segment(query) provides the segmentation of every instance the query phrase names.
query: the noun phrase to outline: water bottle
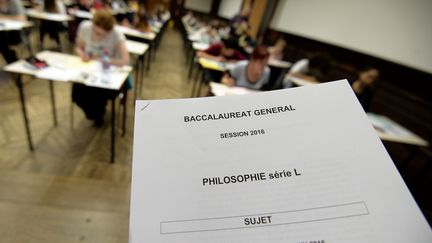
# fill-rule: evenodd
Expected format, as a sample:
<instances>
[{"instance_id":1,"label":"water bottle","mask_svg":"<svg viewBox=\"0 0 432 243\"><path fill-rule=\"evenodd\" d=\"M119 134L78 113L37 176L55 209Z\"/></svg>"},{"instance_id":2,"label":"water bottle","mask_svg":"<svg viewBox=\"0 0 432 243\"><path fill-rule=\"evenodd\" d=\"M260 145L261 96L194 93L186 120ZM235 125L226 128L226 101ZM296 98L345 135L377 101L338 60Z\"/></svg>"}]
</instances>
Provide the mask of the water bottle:
<instances>
[{"instance_id":1,"label":"water bottle","mask_svg":"<svg viewBox=\"0 0 432 243\"><path fill-rule=\"evenodd\" d=\"M105 49L102 53L101 57L102 71L102 82L105 83L109 82L109 78L108 73L109 73L110 65L111 60L110 59L109 52Z\"/></svg>"}]
</instances>

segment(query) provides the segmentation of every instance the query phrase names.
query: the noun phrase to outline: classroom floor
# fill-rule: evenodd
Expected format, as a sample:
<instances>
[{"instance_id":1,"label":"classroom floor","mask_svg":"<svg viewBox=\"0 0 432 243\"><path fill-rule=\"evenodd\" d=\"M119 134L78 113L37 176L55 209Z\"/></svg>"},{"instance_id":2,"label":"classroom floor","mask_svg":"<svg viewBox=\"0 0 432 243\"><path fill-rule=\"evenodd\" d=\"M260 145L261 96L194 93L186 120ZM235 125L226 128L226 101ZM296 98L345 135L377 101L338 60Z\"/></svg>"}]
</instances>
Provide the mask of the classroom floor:
<instances>
[{"instance_id":1,"label":"classroom floor","mask_svg":"<svg viewBox=\"0 0 432 243\"><path fill-rule=\"evenodd\" d=\"M129 205L130 189L133 130L133 91L128 103L127 130L125 137L121 137L118 130L116 160L115 164L109 164L110 152L110 110L108 105L105 125L101 128L94 128L91 121L86 120L82 112L78 107L73 107L74 123L71 127L71 83L54 83L59 124L57 128L53 126L49 92L49 85L47 81L25 78L25 91L30 122L35 148L35 152L30 152L28 148L17 88L9 76L5 72L0 72L0 234L0 242L63 242L102 242L107 243L128 242ZM152 63L150 71L146 73L143 84L141 99L160 99L189 97L191 86L187 79L187 67L181 37L178 31L168 28L165 33ZM0 65L4 66L4 61L0 58Z\"/></svg>"}]
</instances>

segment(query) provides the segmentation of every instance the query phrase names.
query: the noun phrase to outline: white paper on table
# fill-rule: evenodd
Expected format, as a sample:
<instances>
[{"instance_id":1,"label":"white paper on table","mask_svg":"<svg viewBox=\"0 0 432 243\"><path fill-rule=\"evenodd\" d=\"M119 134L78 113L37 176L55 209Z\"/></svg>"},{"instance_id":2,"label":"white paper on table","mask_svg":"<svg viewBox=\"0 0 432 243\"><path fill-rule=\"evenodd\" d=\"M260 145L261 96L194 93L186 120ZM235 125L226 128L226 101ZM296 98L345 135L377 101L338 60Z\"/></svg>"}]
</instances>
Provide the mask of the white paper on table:
<instances>
[{"instance_id":1,"label":"white paper on table","mask_svg":"<svg viewBox=\"0 0 432 243\"><path fill-rule=\"evenodd\" d=\"M189 99L136 101L130 220L130 242L279 242L298 243L302 242L363 243L391 242L395 243L418 242L427 243L432 242L431 230L373 128L346 80L311 86L246 95ZM232 176L240 179L263 172L265 179L236 183L218 183L232 180ZM220 113L239 117L226 119L208 120L209 115L219 117ZM247 225L248 220L258 220L262 224ZM205 117L206 121L190 121L192 117L198 119ZM230 133L240 135L228 139ZM271 179L276 173L282 176Z\"/></svg>"},{"instance_id":2,"label":"white paper on table","mask_svg":"<svg viewBox=\"0 0 432 243\"><path fill-rule=\"evenodd\" d=\"M52 66L49 66L45 68L38 71L35 76L38 78L45 79L49 80L62 81L66 82L72 80L77 76L78 72L73 70L68 70L64 68Z\"/></svg>"},{"instance_id":3,"label":"white paper on table","mask_svg":"<svg viewBox=\"0 0 432 243\"><path fill-rule=\"evenodd\" d=\"M24 26L24 22L23 21L7 20L0 20L0 30L20 30Z\"/></svg>"}]
</instances>

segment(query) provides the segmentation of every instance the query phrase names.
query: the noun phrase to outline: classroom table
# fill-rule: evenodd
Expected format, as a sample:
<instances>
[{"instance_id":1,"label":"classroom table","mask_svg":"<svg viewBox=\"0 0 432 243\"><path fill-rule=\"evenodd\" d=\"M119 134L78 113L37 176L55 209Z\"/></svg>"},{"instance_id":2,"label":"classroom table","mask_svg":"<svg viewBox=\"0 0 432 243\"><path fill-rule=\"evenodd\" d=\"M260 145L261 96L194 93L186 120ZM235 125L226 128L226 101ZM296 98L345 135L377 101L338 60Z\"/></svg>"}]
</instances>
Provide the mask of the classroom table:
<instances>
[{"instance_id":1,"label":"classroom table","mask_svg":"<svg viewBox=\"0 0 432 243\"><path fill-rule=\"evenodd\" d=\"M34 9L29 9L27 10L26 11L26 15L31 18L42 20L57 22L63 22L72 21L73 19L74 18L66 14L56 13L50 13L41 11Z\"/></svg>"},{"instance_id":2,"label":"classroom table","mask_svg":"<svg viewBox=\"0 0 432 243\"><path fill-rule=\"evenodd\" d=\"M155 44L156 34L152 32L142 32L135 29L119 25L116 25L115 28L126 36L128 37L132 37L134 41L135 40L141 42L143 42L149 45L149 50L147 66L147 70L151 69L150 68L151 56L154 55L155 49Z\"/></svg>"},{"instance_id":3,"label":"classroom table","mask_svg":"<svg viewBox=\"0 0 432 243\"><path fill-rule=\"evenodd\" d=\"M272 67L283 69L287 69L291 67L293 63L281 60L274 59L270 58L268 62L268 65Z\"/></svg>"},{"instance_id":4,"label":"classroom table","mask_svg":"<svg viewBox=\"0 0 432 243\"><path fill-rule=\"evenodd\" d=\"M131 66L117 67L112 66L107 74L101 71L101 64L97 61L84 62L77 56L55 52L43 51L36 55L40 60L44 60L48 63L49 67L39 70L32 69L25 60L19 60L4 67L4 71L16 74L16 83L18 88L23 116L30 150L34 150L25 101L24 87L22 81L22 75L27 75L41 79L49 80L51 102L54 126L57 126L57 117L55 105L55 97L53 81L66 82L73 82L85 84L85 85L113 91L111 99L111 163L113 163L115 158L115 100L121 88L124 84L129 74L132 70ZM125 128L125 121L123 121L123 131ZM124 113L124 120L126 113Z\"/></svg>"},{"instance_id":5,"label":"classroom table","mask_svg":"<svg viewBox=\"0 0 432 243\"><path fill-rule=\"evenodd\" d=\"M260 92L260 91L250 89L242 87L231 87L221 83L211 82L209 83L210 87L211 93L215 95L216 96L238 95L249 94Z\"/></svg>"},{"instance_id":6,"label":"classroom table","mask_svg":"<svg viewBox=\"0 0 432 243\"><path fill-rule=\"evenodd\" d=\"M380 138L384 141L394 142L423 147L429 147L429 142L420 137L401 125L396 122L385 116L367 112L367 115L373 126L379 135Z\"/></svg>"},{"instance_id":7,"label":"classroom table","mask_svg":"<svg viewBox=\"0 0 432 243\"><path fill-rule=\"evenodd\" d=\"M0 31L4 32L11 31L19 31L23 29L33 27L33 23L29 21L11 20L0 20Z\"/></svg>"},{"instance_id":8,"label":"classroom table","mask_svg":"<svg viewBox=\"0 0 432 243\"><path fill-rule=\"evenodd\" d=\"M140 94L141 94L142 84L144 76L142 68L144 65L144 57L149 49L149 45L145 43L135 42L137 41L126 40L126 49L127 47L129 53L139 56L135 66L136 73L135 78L136 79L135 84L135 101L136 99L138 94ZM139 93L138 92L139 89Z\"/></svg>"},{"instance_id":9,"label":"classroom table","mask_svg":"<svg viewBox=\"0 0 432 243\"><path fill-rule=\"evenodd\" d=\"M27 9L26 11L26 15L30 18L41 21L46 21L59 23L60 24L71 21L75 18L66 14L54 13L50 13L41 11L34 9ZM40 45L41 49L43 48L43 44L41 42ZM61 50L63 45L62 45L60 46ZM60 40L62 39L59 36ZM41 35L41 33L38 34Z\"/></svg>"}]
</instances>

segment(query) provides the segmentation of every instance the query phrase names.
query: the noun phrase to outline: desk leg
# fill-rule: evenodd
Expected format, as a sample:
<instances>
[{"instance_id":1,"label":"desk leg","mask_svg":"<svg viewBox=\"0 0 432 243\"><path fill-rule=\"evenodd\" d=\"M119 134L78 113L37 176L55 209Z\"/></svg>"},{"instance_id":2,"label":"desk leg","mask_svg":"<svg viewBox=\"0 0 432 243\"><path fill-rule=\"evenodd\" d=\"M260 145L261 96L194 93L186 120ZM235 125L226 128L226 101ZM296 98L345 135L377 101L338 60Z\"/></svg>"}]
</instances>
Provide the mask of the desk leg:
<instances>
[{"instance_id":1,"label":"desk leg","mask_svg":"<svg viewBox=\"0 0 432 243\"><path fill-rule=\"evenodd\" d=\"M190 62L187 64L189 64L189 68L188 77L190 79L192 75L193 68L194 62L194 56L192 56Z\"/></svg>"},{"instance_id":2,"label":"desk leg","mask_svg":"<svg viewBox=\"0 0 432 243\"><path fill-rule=\"evenodd\" d=\"M135 87L134 96L134 100L138 99L137 98L139 86L139 75L140 77L139 73L140 61L140 56L138 56L138 59L137 57L135 68L136 68L135 73L135 81L134 83Z\"/></svg>"},{"instance_id":3,"label":"desk leg","mask_svg":"<svg viewBox=\"0 0 432 243\"><path fill-rule=\"evenodd\" d=\"M58 125L57 116L56 110L55 101L54 86L53 81L49 81L50 90L51 102L53 116L54 126L56 127Z\"/></svg>"},{"instance_id":4,"label":"desk leg","mask_svg":"<svg viewBox=\"0 0 432 243\"><path fill-rule=\"evenodd\" d=\"M192 91L191 96L192 98L195 97L196 91L195 91L198 85L199 80L197 79L192 79L193 84L192 87ZM198 72L197 70L198 73L201 68L199 65L198 70Z\"/></svg>"},{"instance_id":5,"label":"desk leg","mask_svg":"<svg viewBox=\"0 0 432 243\"><path fill-rule=\"evenodd\" d=\"M115 155L115 101L116 97L114 94L114 96L111 100L111 108L112 112L111 117L111 163L114 163Z\"/></svg>"},{"instance_id":6,"label":"desk leg","mask_svg":"<svg viewBox=\"0 0 432 243\"><path fill-rule=\"evenodd\" d=\"M140 67L138 70L139 76L139 80L140 86L139 93L138 93L141 97L141 93L143 85L144 74L144 70L145 62L144 55L142 55L139 57Z\"/></svg>"},{"instance_id":7,"label":"desk leg","mask_svg":"<svg viewBox=\"0 0 432 243\"><path fill-rule=\"evenodd\" d=\"M123 109L122 130L122 137L124 137L126 132L126 124L127 108L127 97L128 93L127 90L126 90L123 97L124 101L123 99Z\"/></svg>"},{"instance_id":8,"label":"desk leg","mask_svg":"<svg viewBox=\"0 0 432 243\"><path fill-rule=\"evenodd\" d=\"M31 133L29 125L29 121L27 112L25 104L25 99L22 81L21 76L19 73L16 80L16 84L19 90L19 91L21 106L23 114L25 126L27 138L28 140L29 149L32 151L34 150L33 144L32 142Z\"/></svg>"},{"instance_id":9,"label":"desk leg","mask_svg":"<svg viewBox=\"0 0 432 243\"><path fill-rule=\"evenodd\" d=\"M153 50L152 51L153 47L152 49L152 43L149 43L149 47L147 55L147 71L151 70L150 69L150 65L152 52Z\"/></svg>"}]
</instances>

